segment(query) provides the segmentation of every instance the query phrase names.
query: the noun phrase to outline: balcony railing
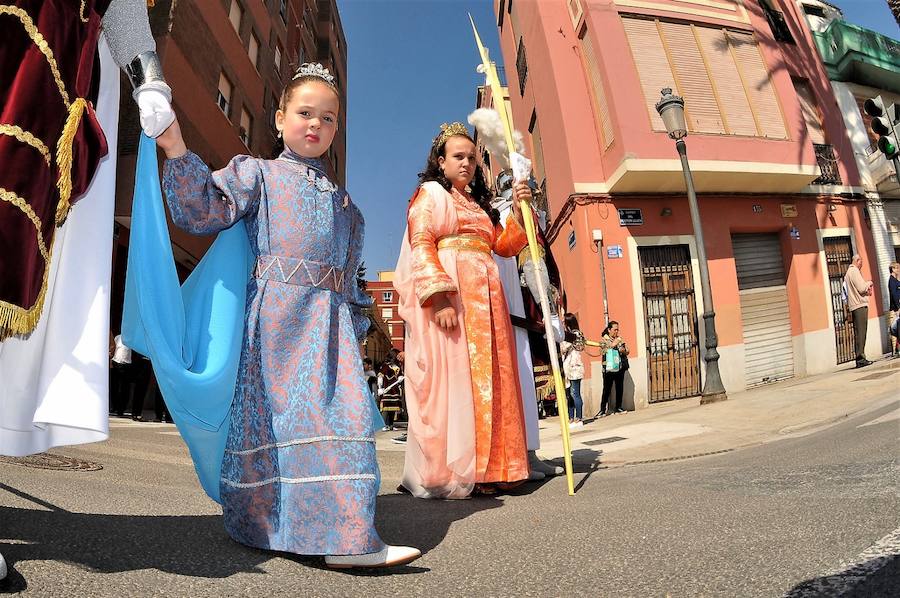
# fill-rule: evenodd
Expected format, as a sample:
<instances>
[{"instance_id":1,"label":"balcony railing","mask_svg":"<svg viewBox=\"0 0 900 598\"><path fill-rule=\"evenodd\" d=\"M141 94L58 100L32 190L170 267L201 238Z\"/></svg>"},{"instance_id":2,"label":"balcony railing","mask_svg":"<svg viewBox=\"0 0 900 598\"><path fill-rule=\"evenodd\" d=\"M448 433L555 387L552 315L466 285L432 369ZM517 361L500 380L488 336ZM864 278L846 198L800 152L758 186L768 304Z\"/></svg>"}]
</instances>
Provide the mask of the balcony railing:
<instances>
[{"instance_id":1,"label":"balcony railing","mask_svg":"<svg viewBox=\"0 0 900 598\"><path fill-rule=\"evenodd\" d=\"M842 181L835 156L833 146L829 144L813 144L818 165L820 169L821 173L819 177L812 181L812 185L841 185Z\"/></svg>"}]
</instances>

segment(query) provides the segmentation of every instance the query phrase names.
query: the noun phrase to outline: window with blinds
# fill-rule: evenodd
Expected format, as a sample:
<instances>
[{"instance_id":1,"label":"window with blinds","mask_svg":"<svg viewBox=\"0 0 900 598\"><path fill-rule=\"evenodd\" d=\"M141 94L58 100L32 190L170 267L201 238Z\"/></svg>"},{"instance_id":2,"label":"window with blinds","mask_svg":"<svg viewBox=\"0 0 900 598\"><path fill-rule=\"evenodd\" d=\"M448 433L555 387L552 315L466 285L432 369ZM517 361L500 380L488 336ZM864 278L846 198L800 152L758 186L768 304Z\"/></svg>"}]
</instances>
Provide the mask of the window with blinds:
<instances>
[{"instance_id":1,"label":"window with blinds","mask_svg":"<svg viewBox=\"0 0 900 598\"><path fill-rule=\"evenodd\" d=\"M826 144L825 135L820 112L814 95L808 81L796 78L791 78L797 94L803 119L806 125L810 141L815 144Z\"/></svg>"},{"instance_id":2,"label":"window with blinds","mask_svg":"<svg viewBox=\"0 0 900 598\"><path fill-rule=\"evenodd\" d=\"M613 128L605 91L600 71L600 67L589 36L586 25L581 29L579 36L583 66L587 75L594 107L595 116L601 136L601 147L607 149L614 139Z\"/></svg>"},{"instance_id":3,"label":"window with blinds","mask_svg":"<svg viewBox=\"0 0 900 598\"><path fill-rule=\"evenodd\" d=\"M725 134L786 139L787 134L781 108L760 50L752 35L732 30L653 20L625 17L623 22L639 75L647 109L654 130L665 131L665 127L655 109L662 87L672 87L685 99L685 112L689 130L695 133Z\"/></svg>"}]
</instances>

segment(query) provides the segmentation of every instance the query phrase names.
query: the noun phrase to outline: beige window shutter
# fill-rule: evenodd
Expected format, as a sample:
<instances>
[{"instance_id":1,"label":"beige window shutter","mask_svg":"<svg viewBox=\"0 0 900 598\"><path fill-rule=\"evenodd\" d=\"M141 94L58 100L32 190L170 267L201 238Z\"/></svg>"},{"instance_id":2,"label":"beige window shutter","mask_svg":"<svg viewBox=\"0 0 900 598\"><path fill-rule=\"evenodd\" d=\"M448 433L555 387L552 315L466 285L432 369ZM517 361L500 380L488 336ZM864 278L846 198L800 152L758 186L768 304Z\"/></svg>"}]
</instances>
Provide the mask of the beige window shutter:
<instances>
[{"instance_id":1,"label":"beige window shutter","mask_svg":"<svg viewBox=\"0 0 900 598\"><path fill-rule=\"evenodd\" d=\"M660 89L668 87L679 93L662 41L659 36L656 23L650 20L631 18L622 19L641 82L646 107L654 130L659 131L666 131L665 127L654 106L660 99Z\"/></svg>"},{"instance_id":2,"label":"beige window shutter","mask_svg":"<svg viewBox=\"0 0 900 598\"><path fill-rule=\"evenodd\" d=\"M695 30L700 43L700 47L708 63L710 76L716 87L721 109L727 122L729 132L734 135L757 136L757 127L748 96L741 79L741 75L734 61L724 30L697 26Z\"/></svg>"},{"instance_id":3,"label":"beige window shutter","mask_svg":"<svg viewBox=\"0 0 900 598\"><path fill-rule=\"evenodd\" d=\"M775 90L771 82L769 72L764 62L756 41L752 35L728 30L727 35L738 67L742 75L742 79L760 128L759 135L766 137L780 139L786 139L787 135L781 107L776 96Z\"/></svg>"},{"instance_id":4,"label":"beige window shutter","mask_svg":"<svg viewBox=\"0 0 900 598\"><path fill-rule=\"evenodd\" d=\"M807 127L809 138L815 144L826 144L824 130L820 114L814 95L807 81L795 79L793 81L795 89L797 93L802 115Z\"/></svg>"},{"instance_id":5,"label":"beige window shutter","mask_svg":"<svg viewBox=\"0 0 900 598\"><path fill-rule=\"evenodd\" d=\"M590 82L596 118L601 132L601 146L605 149L611 144L614 138L613 126L599 65L589 34L586 29L580 39L584 66Z\"/></svg>"},{"instance_id":6,"label":"beige window shutter","mask_svg":"<svg viewBox=\"0 0 900 598\"><path fill-rule=\"evenodd\" d=\"M674 65L679 86L685 100L689 127L692 132L717 133L723 134L726 132L716 98L714 89L707 72L705 63L690 25L676 23L662 22L660 28L669 51L669 57Z\"/></svg>"}]
</instances>

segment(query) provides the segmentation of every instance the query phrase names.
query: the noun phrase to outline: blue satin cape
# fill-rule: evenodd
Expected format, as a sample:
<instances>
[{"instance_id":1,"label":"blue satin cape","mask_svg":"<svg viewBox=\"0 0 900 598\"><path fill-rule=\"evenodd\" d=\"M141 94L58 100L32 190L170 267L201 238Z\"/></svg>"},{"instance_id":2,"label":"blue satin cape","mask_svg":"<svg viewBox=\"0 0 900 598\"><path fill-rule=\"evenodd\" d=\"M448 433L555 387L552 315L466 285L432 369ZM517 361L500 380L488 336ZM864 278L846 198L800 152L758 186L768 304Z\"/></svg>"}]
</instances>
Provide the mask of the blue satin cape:
<instances>
[{"instance_id":1,"label":"blue satin cape","mask_svg":"<svg viewBox=\"0 0 900 598\"><path fill-rule=\"evenodd\" d=\"M155 141L141 134L135 181L122 330L123 339L126 345L150 358L162 394L181 435L188 447L202 488L215 501L221 503L219 485L243 336L246 286L254 260L243 221L220 233L212 246L181 287L177 276L161 193Z\"/></svg>"}]
</instances>

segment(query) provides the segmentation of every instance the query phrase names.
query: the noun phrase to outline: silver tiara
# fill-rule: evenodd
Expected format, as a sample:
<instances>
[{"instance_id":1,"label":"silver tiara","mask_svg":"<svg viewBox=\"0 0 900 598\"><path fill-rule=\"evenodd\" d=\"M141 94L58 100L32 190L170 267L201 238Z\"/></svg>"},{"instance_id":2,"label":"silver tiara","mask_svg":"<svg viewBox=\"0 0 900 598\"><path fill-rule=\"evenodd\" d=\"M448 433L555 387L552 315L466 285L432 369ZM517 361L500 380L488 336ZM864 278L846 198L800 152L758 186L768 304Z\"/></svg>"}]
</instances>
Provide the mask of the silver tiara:
<instances>
[{"instance_id":1,"label":"silver tiara","mask_svg":"<svg viewBox=\"0 0 900 598\"><path fill-rule=\"evenodd\" d=\"M319 63L302 63L291 80L296 79L300 77L309 76L320 78L331 84L334 82L334 76L324 67Z\"/></svg>"}]
</instances>

